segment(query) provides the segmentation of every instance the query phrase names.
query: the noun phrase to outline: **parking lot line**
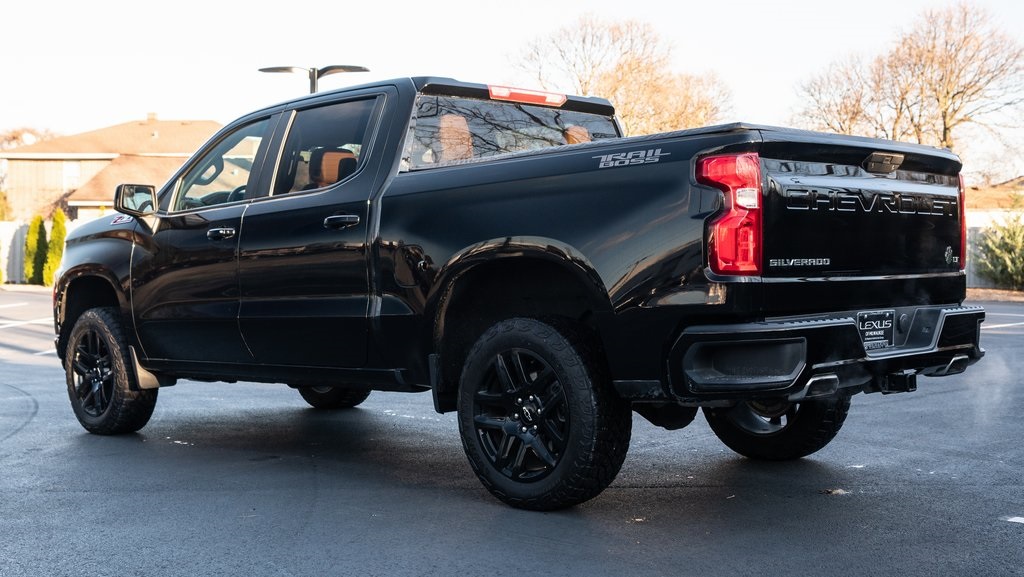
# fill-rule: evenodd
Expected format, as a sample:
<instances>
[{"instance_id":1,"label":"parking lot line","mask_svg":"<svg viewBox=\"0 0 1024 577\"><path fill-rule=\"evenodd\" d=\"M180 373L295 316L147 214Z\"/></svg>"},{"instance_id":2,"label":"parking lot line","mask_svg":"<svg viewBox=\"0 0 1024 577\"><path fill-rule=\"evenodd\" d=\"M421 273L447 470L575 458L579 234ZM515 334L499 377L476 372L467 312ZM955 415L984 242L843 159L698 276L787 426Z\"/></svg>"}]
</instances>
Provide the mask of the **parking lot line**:
<instances>
[{"instance_id":1,"label":"parking lot line","mask_svg":"<svg viewBox=\"0 0 1024 577\"><path fill-rule=\"evenodd\" d=\"M1024 322L1017 323L1011 323L992 325L982 324L982 330L1000 329L1002 328L1017 327L1024 326Z\"/></svg>"},{"instance_id":2,"label":"parking lot line","mask_svg":"<svg viewBox=\"0 0 1024 577\"><path fill-rule=\"evenodd\" d=\"M12 308L26 305L29 304L25 302L22 302L18 303L12 303L8 304L0 305L0 309L8 308Z\"/></svg>"},{"instance_id":3,"label":"parking lot line","mask_svg":"<svg viewBox=\"0 0 1024 577\"><path fill-rule=\"evenodd\" d=\"M37 319L25 321L21 321L11 322L0 325L0 329L4 329L9 328L31 324L41 324L45 325L52 324L53 320L50 316L45 318Z\"/></svg>"}]
</instances>

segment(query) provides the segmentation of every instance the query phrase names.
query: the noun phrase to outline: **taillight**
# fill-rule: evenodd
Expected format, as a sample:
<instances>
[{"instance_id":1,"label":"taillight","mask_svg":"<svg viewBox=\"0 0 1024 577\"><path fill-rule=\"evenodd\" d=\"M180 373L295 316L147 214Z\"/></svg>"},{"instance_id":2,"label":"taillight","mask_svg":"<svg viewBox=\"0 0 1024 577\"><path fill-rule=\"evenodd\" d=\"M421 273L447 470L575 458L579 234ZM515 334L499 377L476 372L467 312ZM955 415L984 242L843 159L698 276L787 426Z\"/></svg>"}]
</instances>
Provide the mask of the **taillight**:
<instances>
[{"instance_id":1,"label":"taillight","mask_svg":"<svg viewBox=\"0 0 1024 577\"><path fill-rule=\"evenodd\" d=\"M960 220L960 258L959 262L960 270L964 270L966 266L968 237L967 222L965 208L965 189L963 175L959 174L959 183L958 206L959 206L958 217Z\"/></svg>"},{"instance_id":2,"label":"taillight","mask_svg":"<svg viewBox=\"0 0 1024 577\"><path fill-rule=\"evenodd\" d=\"M761 175L759 156L755 153L734 155L720 155L705 157L699 160L697 166L697 181L724 191L725 212L710 223L708 253L710 266L713 272L725 275L760 275L762 271L762 246Z\"/></svg>"}]
</instances>

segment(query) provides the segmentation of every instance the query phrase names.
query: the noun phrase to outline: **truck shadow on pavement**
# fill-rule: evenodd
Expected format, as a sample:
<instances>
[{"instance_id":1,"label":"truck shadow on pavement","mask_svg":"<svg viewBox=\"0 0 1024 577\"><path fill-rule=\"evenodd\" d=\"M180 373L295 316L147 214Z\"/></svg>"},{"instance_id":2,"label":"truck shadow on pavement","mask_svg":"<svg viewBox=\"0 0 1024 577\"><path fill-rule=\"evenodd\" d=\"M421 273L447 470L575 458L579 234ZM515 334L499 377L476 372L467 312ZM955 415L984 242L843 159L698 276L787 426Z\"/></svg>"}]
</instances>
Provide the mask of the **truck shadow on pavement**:
<instances>
[{"instance_id":1,"label":"truck shadow on pavement","mask_svg":"<svg viewBox=\"0 0 1024 577\"><path fill-rule=\"evenodd\" d=\"M321 491L356 490L367 503L385 504L399 494L414 493L420 501L451 500L464 506L481 505L514 512L486 494L465 460L454 416L412 411L400 412L374 406L334 411L268 406L240 408L226 405L222 409L188 410L158 410L150 424L138 434L121 437L100 437L84 434L76 441L81 453L119 454L120 473L144 475L149 468L157 468L168 483L219 491L228 485L251 491L273 490L282 482L315 486ZM617 480L597 499L555 515L571 517L620 513L646 519L679 516L720 520L739 503L766 505L780 501L791 508L796 500L850 497L853 492L847 470L823 460L808 459L787 463L758 463L721 451L718 440L697 434L694 445L682 460L670 450L630 454Z\"/></svg>"}]
</instances>

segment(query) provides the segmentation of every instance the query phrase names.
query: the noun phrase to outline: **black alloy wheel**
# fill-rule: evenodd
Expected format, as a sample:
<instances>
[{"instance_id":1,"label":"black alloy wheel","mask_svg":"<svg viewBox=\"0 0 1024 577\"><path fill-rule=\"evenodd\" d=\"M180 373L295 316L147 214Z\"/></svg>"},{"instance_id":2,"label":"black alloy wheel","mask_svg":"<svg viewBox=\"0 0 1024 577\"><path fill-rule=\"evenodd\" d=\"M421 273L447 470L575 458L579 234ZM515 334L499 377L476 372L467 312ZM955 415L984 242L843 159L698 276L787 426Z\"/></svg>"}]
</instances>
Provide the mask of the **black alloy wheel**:
<instances>
[{"instance_id":1,"label":"black alloy wheel","mask_svg":"<svg viewBox=\"0 0 1024 577\"><path fill-rule=\"evenodd\" d=\"M69 398L74 412L83 427L93 433L107 435L135 432L147 424L154 410L159 389L143 390L134 385L134 369L130 363L130 353L124 337L120 311L116 308L95 308L86 311L77 319L70 333L63 361Z\"/></svg>"},{"instance_id":2,"label":"black alloy wheel","mask_svg":"<svg viewBox=\"0 0 1024 577\"><path fill-rule=\"evenodd\" d=\"M92 418L99 418L108 410L113 399L115 387L110 350L105 340L96 329L91 328L84 331L74 346L72 358L72 368L75 380L74 391L83 412Z\"/></svg>"},{"instance_id":3,"label":"black alloy wheel","mask_svg":"<svg viewBox=\"0 0 1024 577\"><path fill-rule=\"evenodd\" d=\"M545 320L513 318L495 324L483 334L467 355L460 383L458 409L460 433L469 462L484 486L497 498L515 507L536 510L552 510L579 504L598 495L615 479L628 449L632 421L630 407L614 394L593 338L583 329L566 320Z\"/></svg>"},{"instance_id":4,"label":"black alloy wheel","mask_svg":"<svg viewBox=\"0 0 1024 577\"><path fill-rule=\"evenodd\" d=\"M481 448L492 467L510 479L519 482L529 482L539 480L550 474L566 451L570 422L565 392L553 370L543 358L526 349L510 349L495 356L492 374L475 394L474 403L475 432Z\"/></svg>"}]
</instances>

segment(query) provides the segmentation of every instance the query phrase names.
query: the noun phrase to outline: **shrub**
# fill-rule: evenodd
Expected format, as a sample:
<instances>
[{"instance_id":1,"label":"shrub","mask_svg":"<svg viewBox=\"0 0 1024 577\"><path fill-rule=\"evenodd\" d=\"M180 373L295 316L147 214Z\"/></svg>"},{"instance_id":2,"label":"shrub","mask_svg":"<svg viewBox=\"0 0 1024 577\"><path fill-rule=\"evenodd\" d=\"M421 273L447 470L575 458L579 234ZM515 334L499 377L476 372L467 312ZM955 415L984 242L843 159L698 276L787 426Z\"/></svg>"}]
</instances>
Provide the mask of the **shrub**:
<instances>
[{"instance_id":1,"label":"shrub","mask_svg":"<svg viewBox=\"0 0 1024 577\"><path fill-rule=\"evenodd\" d=\"M25 280L31 284L42 284L44 267L48 248L45 228L42 217L37 214L29 224L24 253L25 259Z\"/></svg>"},{"instance_id":2,"label":"shrub","mask_svg":"<svg viewBox=\"0 0 1024 577\"><path fill-rule=\"evenodd\" d=\"M986 229L980 234L975 256L978 274L996 284L997 287L1018 290L1024 289L1024 210L1021 210L1021 198L1019 194L1015 199L1012 210L1001 223L997 223Z\"/></svg>"},{"instance_id":3,"label":"shrub","mask_svg":"<svg viewBox=\"0 0 1024 577\"><path fill-rule=\"evenodd\" d=\"M54 212L44 267L43 268L43 283L47 286L52 286L54 281L55 272L59 267L63 253L66 234L66 218L62 210L58 209Z\"/></svg>"}]
</instances>

